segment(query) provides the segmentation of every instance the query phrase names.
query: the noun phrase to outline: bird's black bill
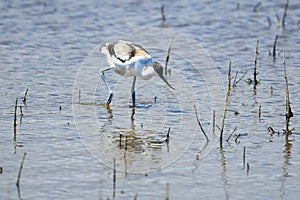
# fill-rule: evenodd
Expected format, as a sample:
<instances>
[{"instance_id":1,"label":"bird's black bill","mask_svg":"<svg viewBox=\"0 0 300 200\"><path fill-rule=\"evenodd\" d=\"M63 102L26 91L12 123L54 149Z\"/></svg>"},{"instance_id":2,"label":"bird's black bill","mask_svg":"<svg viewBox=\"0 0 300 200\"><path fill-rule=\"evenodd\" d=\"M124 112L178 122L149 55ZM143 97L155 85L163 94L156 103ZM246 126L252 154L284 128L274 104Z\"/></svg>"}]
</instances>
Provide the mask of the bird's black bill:
<instances>
[{"instance_id":1,"label":"bird's black bill","mask_svg":"<svg viewBox=\"0 0 300 200\"><path fill-rule=\"evenodd\" d=\"M170 85L170 84L165 77L161 74L159 75L160 77L168 86L174 90L176 89Z\"/></svg>"}]
</instances>

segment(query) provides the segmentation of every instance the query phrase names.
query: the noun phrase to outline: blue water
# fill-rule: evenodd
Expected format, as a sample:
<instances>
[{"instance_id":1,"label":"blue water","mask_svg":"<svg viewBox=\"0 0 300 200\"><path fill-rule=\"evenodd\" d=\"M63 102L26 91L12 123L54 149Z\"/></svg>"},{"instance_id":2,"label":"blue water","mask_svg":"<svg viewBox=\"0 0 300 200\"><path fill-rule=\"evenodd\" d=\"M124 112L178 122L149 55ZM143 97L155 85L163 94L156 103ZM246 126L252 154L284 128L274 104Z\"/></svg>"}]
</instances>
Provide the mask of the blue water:
<instances>
[{"instance_id":1,"label":"blue water","mask_svg":"<svg viewBox=\"0 0 300 200\"><path fill-rule=\"evenodd\" d=\"M29 1L0 2L0 28L0 86L0 166L2 170L0 177L0 199L135 199L189 199L297 199L300 181L299 170L299 134L298 130L299 112L299 59L300 55L299 30L299 1L290 1L284 29L281 24L285 1L264 1L254 10L257 1L242 2L229 0L219 2L203 1L148 2L144 1L110 2L89 0L84 2L64 1ZM115 94L110 108L103 106L107 93L98 71L106 66L105 56L100 54L99 47L104 41L121 39L130 40L143 45L157 61L163 63L172 37L174 40L168 65L171 70L168 80L177 90L172 91L157 77L149 81L137 80L136 91L138 105L144 106L131 109L130 89L132 80L110 72L105 75ZM219 129L213 126L213 110L216 114L216 124L221 127L227 80L228 64L232 62L232 78L238 70L238 78L247 73L230 95L225 125L223 147L219 145ZM283 53L286 49L286 61L291 105L295 116L291 119L290 128L295 127L287 142L282 130L285 126L285 82L283 74ZM246 82L247 77L253 79L253 70L256 40L260 40L257 64L259 83L254 93L253 86ZM21 173L20 188L15 185L24 151L28 153ZM206 142L196 120L194 104L202 125L210 140ZM16 132L14 134L14 105L17 97L18 101ZM272 54L275 35L279 35L275 59ZM161 12L163 3L167 22L162 23ZM114 158L116 162L116 181L114 185L113 162ZM269 125L277 132L273 136L268 131ZM236 126L237 127L229 142L225 141ZM26 104L21 101L28 87ZM243 150L246 146L245 167L243 163ZM261 119L258 113L261 105Z\"/></svg>"}]
</instances>

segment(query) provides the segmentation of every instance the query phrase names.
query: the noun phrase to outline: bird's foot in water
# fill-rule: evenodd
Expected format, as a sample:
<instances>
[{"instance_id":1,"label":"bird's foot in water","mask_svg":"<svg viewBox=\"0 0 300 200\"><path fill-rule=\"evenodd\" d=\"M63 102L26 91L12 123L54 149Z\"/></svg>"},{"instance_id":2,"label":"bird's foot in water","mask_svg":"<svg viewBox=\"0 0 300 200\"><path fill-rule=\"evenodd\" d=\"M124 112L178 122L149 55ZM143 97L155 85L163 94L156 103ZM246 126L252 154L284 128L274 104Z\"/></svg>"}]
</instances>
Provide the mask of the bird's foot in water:
<instances>
[{"instance_id":1,"label":"bird's foot in water","mask_svg":"<svg viewBox=\"0 0 300 200\"><path fill-rule=\"evenodd\" d=\"M134 105L129 105L129 108L142 108L146 109L152 107L152 104L150 103L138 103Z\"/></svg>"}]
</instances>

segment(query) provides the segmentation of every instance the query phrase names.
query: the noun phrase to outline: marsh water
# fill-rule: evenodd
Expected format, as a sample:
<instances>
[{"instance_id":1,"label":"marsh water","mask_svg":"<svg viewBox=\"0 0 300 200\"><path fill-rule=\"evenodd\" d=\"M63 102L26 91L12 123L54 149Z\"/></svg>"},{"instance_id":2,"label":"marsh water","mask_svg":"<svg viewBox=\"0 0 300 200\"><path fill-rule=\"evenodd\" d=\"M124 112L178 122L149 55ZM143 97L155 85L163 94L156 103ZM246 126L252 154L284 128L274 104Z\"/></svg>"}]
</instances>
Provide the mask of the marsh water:
<instances>
[{"instance_id":1,"label":"marsh water","mask_svg":"<svg viewBox=\"0 0 300 200\"><path fill-rule=\"evenodd\" d=\"M1 1L0 74L1 89L0 94L0 199L205 199L297 199L300 188L299 107L300 27L300 1L289 1L284 28L282 22L286 1L178 1L172 2L120 1L110 2L89 0L84 2L66 1ZM108 93L100 77L100 69L107 67L105 56L98 51L105 42L119 39L132 41L142 45L150 52L153 58L164 65L169 47L173 38L168 67L167 79L176 90L169 89L157 76L147 81L137 79L136 90L137 106L132 109L130 93L132 78L122 77L112 71L106 72L106 78L114 92L112 104L108 107L104 105ZM286 108L286 86L284 76L284 50L291 106L294 115L289 125L291 133L287 138L284 133ZM231 61L231 83L240 79L235 88L231 87L224 126L223 144L218 143L224 110L224 103L228 80L228 68ZM259 82L254 89L253 76L255 49L258 40L257 70ZM23 156L26 151L18 188L16 183ZM208 143L197 122L195 108L202 126L208 137ZM276 54L273 57L273 45L277 35ZM14 126L14 114L16 98L17 102L16 123ZM166 21L162 21L161 8L163 4ZM26 101L22 101L27 90Z\"/></svg>"}]
</instances>

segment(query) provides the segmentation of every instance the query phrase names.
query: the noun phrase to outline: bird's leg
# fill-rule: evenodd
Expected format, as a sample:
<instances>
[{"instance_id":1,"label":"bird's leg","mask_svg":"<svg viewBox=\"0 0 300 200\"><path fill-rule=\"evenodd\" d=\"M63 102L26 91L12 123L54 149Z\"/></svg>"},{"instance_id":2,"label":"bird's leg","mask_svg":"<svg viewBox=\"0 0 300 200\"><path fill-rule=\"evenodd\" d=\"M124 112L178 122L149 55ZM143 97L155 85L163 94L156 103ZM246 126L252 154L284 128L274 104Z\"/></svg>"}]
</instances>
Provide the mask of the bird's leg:
<instances>
[{"instance_id":1,"label":"bird's leg","mask_svg":"<svg viewBox=\"0 0 300 200\"><path fill-rule=\"evenodd\" d=\"M106 103L108 106L111 102L113 97L113 93L108 84L106 80L104 72L109 70L113 68L114 67L108 67L102 70L101 71L101 77L104 83L105 84L108 91L109 92Z\"/></svg>"},{"instance_id":2,"label":"bird's leg","mask_svg":"<svg viewBox=\"0 0 300 200\"><path fill-rule=\"evenodd\" d=\"M132 88L131 89L132 103L133 105L131 106L135 107L135 90L136 76L134 76L133 81Z\"/></svg>"}]
</instances>

